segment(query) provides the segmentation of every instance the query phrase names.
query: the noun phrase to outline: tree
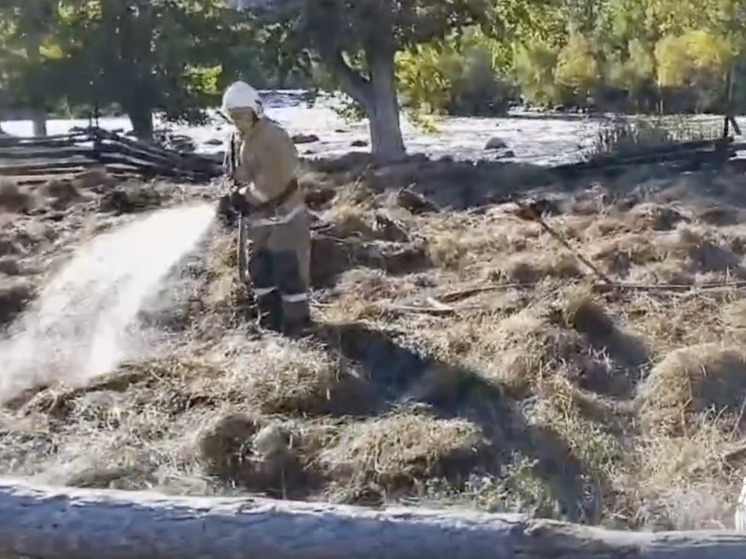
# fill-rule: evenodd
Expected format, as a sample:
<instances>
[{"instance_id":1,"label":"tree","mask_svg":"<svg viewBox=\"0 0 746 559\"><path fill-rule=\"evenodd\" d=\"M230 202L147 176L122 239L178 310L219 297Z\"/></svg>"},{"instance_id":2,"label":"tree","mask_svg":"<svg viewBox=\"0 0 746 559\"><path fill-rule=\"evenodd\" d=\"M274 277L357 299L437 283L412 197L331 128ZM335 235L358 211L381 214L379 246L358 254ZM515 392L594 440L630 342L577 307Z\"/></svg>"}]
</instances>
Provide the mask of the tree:
<instances>
[{"instance_id":1,"label":"tree","mask_svg":"<svg viewBox=\"0 0 746 559\"><path fill-rule=\"evenodd\" d=\"M579 96L579 101L584 104L590 91L597 81L599 72L597 62L588 40L583 35L572 34L563 49L559 52L555 72L555 80L561 85L571 88L575 94Z\"/></svg>"},{"instance_id":2,"label":"tree","mask_svg":"<svg viewBox=\"0 0 746 559\"><path fill-rule=\"evenodd\" d=\"M223 60L232 47L239 42L235 14L226 8L221 0L63 0L59 3L60 25L57 38L63 54L53 65L53 71L65 96L73 104L89 105L117 103L129 117L136 135L144 139L152 139L154 111L161 111L167 120L184 120L197 123L204 117L203 108L214 104L219 94Z\"/></svg>"},{"instance_id":3,"label":"tree","mask_svg":"<svg viewBox=\"0 0 746 559\"><path fill-rule=\"evenodd\" d=\"M48 68L45 63L54 51L50 46L50 40L54 33L56 21L55 12L55 3L51 0L1 0L0 5L0 17L3 21L2 30L2 59L5 83L10 99L22 100L25 107L32 110L33 130L35 136L46 136L46 118L50 97L54 96L54 90L50 91L46 78Z\"/></svg>"},{"instance_id":4,"label":"tree","mask_svg":"<svg viewBox=\"0 0 746 559\"><path fill-rule=\"evenodd\" d=\"M255 1L251 9L274 39L271 49L276 49L278 62L289 59L307 64L314 60L322 62L345 92L363 108L368 118L373 155L384 161L399 159L405 152L401 131L395 72L395 59L397 52L410 46L442 40L450 30L486 21L491 13L488 0L315 0L275 0L271 1Z\"/></svg>"}]
</instances>

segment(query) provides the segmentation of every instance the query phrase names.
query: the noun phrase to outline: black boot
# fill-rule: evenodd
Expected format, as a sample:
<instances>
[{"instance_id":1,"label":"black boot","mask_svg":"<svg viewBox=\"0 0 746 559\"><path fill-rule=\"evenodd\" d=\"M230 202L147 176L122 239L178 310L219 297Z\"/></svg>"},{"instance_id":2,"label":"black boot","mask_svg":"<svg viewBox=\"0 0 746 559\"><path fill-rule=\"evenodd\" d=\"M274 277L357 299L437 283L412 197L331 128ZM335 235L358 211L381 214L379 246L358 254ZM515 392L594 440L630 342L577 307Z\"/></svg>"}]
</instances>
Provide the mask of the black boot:
<instances>
[{"instance_id":1,"label":"black boot","mask_svg":"<svg viewBox=\"0 0 746 559\"><path fill-rule=\"evenodd\" d=\"M278 332L282 331L283 324L282 301L280 294L276 289L266 294L256 297L258 312L258 323L261 328Z\"/></svg>"},{"instance_id":2,"label":"black boot","mask_svg":"<svg viewBox=\"0 0 746 559\"><path fill-rule=\"evenodd\" d=\"M310 333L312 324L310 314L306 313L291 315L284 313L284 318L282 326L284 335L290 337L303 337Z\"/></svg>"}]
</instances>

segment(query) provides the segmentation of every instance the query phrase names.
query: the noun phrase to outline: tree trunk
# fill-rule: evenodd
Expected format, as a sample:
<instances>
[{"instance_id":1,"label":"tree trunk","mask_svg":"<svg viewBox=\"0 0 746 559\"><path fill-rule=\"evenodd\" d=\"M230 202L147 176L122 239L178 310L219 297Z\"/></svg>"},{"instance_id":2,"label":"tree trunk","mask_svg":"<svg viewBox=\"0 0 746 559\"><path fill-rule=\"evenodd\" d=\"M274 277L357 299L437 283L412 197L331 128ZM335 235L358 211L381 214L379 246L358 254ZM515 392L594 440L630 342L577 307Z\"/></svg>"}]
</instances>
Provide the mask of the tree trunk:
<instances>
[{"instance_id":1,"label":"tree trunk","mask_svg":"<svg viewBox=\"0 0 746 559\"><path fill-rule=\"evenodd\" d=\"M37 67L41 65L41 30L37 29L33 29L28 33L27 38L28 42L27 53L31 64ZM47 137L46 112L38 108L41 103L33 103L36 107L31 116L34 137ZM31 8L38 11L38 3ZM38 96L40 92L36 91L34 97Z\"/></svg>"},{"instance_id":2,"label":"tree trunk","mask_svg":"<svg viewBox=\"0 0 746 559\"><path fill-rule=\"evenodd\" d=\"M365 108L368 116L372 150L373 155L383 162L395 161L406 155L401 130L399 105L395 82L395 67L394 54L371 52L369 56L371 78L366 99Z\"/></svg>"},{"instance_id":3,"label":"tree trunk","mask_svg":"<svg viewBox=\"0 0 746 559\"><path fill-rule=\"evenodd\" d=\"M344 91L364 108L369 119L372 152L375 157L384 162L394 161L401 158L406 154L403 142L400 123L398 99L395 84L394 50L386 49L379 45L377 50L370 48L367 53L370 70L370 78L363 77L349 66L339 50L327 60L331 68L342 83Z\"/></svg>"},{"instance_id":4,"label":"tree trunk","mask_svg":"<svg viewBox=\"0 0 746 559\"><path fill-rule=\"evenodd\" d=\"M133 102L122 105L131 122L135 136L139 139L146 142L152 142L154 129L153 122L153 113L152 108L143 103L142 100L133 100Z\"/></svg>"},{"instance_id":5,"label":"tree trunk","mask_svg":"<svg viewBox=\"0 0 746 559\"><path fill-rule=\"evenodd\" d=\"M430 511L410 509L372 510L323 504L299 503L252 498L203 498L169 497L152 493L52 488L6 478L0 480L0 556L52 559L286 559L631 559L739 559L746 557L746 535L726 531L645 533L614 531L550 521L534 520L524 516Z\"/></svg>"},{"instance_id":6,"label":"tree trunk","mask_svg":"<svg viewBox=\"0 0 746 559\"><path fill-rule=\"evenodd\" d=\"M34 137L45 137L48 135L47 130L47 120L45 112L35 112L32 114L33 132Z\"/></svg>"}]
</instances>

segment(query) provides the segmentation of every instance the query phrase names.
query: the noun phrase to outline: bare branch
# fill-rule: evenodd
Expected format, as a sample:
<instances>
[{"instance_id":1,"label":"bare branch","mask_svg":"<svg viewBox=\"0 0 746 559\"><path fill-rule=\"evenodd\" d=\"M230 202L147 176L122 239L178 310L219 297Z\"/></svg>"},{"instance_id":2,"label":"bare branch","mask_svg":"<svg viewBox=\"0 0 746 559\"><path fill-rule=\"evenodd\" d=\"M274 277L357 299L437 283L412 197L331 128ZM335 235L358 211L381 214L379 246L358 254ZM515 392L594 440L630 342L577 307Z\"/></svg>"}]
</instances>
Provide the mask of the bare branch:
<instances>
[{"instance_id":1,"label":"bare branch","mask_svg":"<svg viewBox=\"0 0 746 559\"><path fill-rule=\"evenodd\" d=\"M356 102L365 105L368 98L368 88L370 84L369 80L356 71L347 63L341 50L338 50L332 55L330 60L325 60L330 66L335 75L340 79L345 90Z\"/></svg>"}]
</instances>

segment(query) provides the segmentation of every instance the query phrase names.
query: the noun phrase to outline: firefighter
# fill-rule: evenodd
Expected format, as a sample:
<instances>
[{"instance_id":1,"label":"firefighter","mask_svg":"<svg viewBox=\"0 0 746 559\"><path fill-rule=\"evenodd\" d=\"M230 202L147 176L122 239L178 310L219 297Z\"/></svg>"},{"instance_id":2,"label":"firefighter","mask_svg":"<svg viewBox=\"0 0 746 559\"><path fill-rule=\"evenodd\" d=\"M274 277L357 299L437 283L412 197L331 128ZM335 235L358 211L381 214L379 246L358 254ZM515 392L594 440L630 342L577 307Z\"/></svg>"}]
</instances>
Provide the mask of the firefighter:
<instances>
[{"instance_id":1,"label":"firefighter","mask_svg":"<svg viewBox=\"0 0 746 559\"><path fill-rule=\"evenodd\" d=\"M229 86L223 95L222 112L235 127L225 159L224 168L231 185L231 192L228 198L230 208L248 220L250 248L248 259L248 269L259 312L259 326L291 335L302 334L310 324L309 298L310 222L303 194L297 181L298 156L294 143L286 131L273 121L265 118L259 93L248 84L238 81Z\"/></svg>"}]
</instances>

